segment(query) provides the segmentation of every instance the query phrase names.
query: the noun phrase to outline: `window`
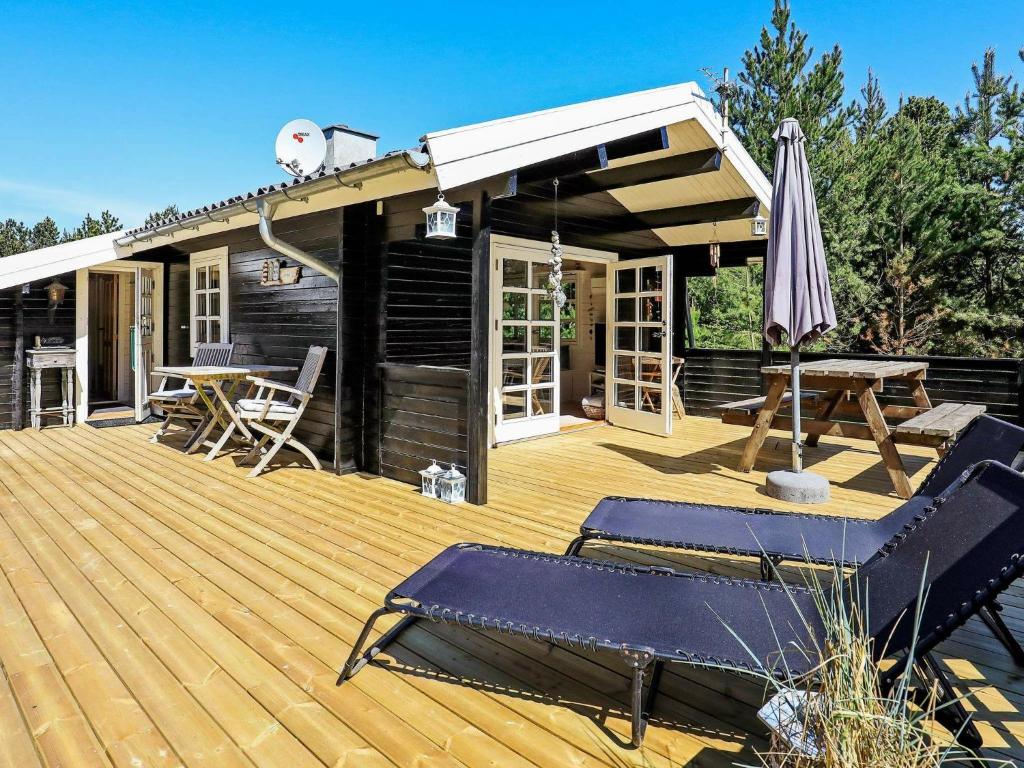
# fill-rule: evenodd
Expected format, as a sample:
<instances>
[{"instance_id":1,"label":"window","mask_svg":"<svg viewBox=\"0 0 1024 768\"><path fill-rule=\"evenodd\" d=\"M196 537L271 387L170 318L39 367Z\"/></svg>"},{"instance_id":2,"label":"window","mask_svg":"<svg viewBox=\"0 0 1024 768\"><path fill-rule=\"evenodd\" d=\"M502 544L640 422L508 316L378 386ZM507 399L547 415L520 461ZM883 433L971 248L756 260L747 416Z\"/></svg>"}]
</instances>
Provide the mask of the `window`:
<instances>
[{"instance_id":1,"label":"window","mask_svg":"<svg viewBox=\"0 0 1024 768\"><path fill-rule=\"evenodd\" d=\"M196 344L211 342L227 342L229 338L228 317L228 252L226 247L192 254L190 258L190 328L191 354L195 354Z\"/></svg>"}]
</instances>

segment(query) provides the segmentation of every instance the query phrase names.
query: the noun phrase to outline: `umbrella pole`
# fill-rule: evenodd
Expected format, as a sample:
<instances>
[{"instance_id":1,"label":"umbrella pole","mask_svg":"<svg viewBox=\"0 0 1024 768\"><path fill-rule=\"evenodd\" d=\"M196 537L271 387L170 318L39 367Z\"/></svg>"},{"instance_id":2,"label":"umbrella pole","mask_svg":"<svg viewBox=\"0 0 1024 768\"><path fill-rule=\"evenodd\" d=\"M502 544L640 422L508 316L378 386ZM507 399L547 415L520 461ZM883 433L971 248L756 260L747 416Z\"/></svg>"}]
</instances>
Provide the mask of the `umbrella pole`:
<instances>
[{"instance_id":1,"label":"umbrella pole","mask_svg":"<svg viewBox=\"0 0 1024 768\"><path fill-rule=\"evenodd\" d=\"M801 400L800 381L799 346L794 344L791 348L791 384L792 402L791 406L792 412L792 465L793 471L798 473L802 472L801 414L800 409Z\"/></svg>"}]
</instances>

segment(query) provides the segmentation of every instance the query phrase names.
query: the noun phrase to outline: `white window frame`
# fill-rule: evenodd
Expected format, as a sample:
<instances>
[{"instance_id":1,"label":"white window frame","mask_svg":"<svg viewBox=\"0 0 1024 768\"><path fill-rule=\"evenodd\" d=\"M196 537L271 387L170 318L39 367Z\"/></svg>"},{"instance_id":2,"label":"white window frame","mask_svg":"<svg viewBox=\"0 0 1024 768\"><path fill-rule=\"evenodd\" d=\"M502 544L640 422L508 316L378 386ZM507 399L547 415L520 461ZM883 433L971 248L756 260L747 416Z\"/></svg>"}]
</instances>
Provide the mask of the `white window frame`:
<instances>
[{"instance_id":1,"label":"white window frame","mask_svg":"<svg viewBox=\"0 0 1024 768\"><path fill-rule=\"evenodd\" d=\"M190 254L189 273L190 356L194 356L197 344L197 296L196 273L198 267L219 266L220 280L218 291L220 295L220 339L211 339L207 332L207 342L228 342L230 338L229 318L228 247L223 247ZM213 316L203 315L202 322L208 323ZM211 304L207 294L207 308ZM210 290L206 288L205 293L209 294Z\"/></svg>"}]
</instances>

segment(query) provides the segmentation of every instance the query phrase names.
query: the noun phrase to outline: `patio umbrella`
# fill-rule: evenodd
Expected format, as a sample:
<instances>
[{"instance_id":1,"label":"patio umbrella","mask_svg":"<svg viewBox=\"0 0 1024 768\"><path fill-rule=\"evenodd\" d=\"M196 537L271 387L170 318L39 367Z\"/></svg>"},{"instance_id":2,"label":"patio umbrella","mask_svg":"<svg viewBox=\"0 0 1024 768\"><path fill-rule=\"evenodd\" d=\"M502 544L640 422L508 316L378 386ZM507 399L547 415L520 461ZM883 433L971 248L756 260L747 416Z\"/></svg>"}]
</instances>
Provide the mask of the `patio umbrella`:
<instances>
[{"instance_id":1,"label":"patio umbrella","mask_svg":"<svg viewBox=\"0 0 1024 768\"><path fill-rule=\"evenodd\" d=\"M796 119L786 117L774 135L777 145L774 168L770 224L765 272L765 313L764 336L773 345L781 344L784 334L788 339L791 351L793 411L793 471L802 472L802 455L800 417L799 347L816 339L837 324L830 288L816 203L805 153L805 137Z\"/></svg>"}]
</instances>

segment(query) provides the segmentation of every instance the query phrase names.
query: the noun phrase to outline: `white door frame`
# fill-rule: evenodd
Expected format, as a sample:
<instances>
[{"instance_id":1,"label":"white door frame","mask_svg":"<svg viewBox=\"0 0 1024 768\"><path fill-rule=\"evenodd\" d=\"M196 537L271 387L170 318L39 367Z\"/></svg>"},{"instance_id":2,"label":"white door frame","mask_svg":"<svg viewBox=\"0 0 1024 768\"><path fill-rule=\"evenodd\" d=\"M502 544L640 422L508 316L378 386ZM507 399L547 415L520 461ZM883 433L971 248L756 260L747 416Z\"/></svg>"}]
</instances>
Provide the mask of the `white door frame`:
<instances>
[{"instance_id":1,"label":"white door frame","mask_svg":"<svg viewBox=\"0 0 1024 768\"><path fill-rule=\"evenodd\" d=\"M665 437L672 434L672 255L621 261L608 271L606 291L606 357L605 378L606 418L611 424ZM661 270L661 290L645 289L640 281L645 267ZM635 269L631 290L618 291L617 274ZM660 304L661 320L644 320L641 311L646 299L652 308ZM660 351L644 345L645 330L660 341ZM620 329L626 331L624 344L619 351L617 333ZM628 318L619 315L617 302L622 302L622 309ZM644 363L653 374L647 379ZM620 387L623 399L619 400Z\"/></svg>"},{"instance_id":2,"label":"white door frame","mask_svg":"<svg viewBox=\"0 0 1024 768\"><path fill-rule=\"evenodd\" d=\"M500 323L503 305L502 288L501 252L528 256L535 260L541 256L545 262L550 256L551 243L501 235L491 235L490 242L491 282L489 324L489 378L488 419L488 444L493 447L497 444L496 429L498 413L501 405L502 367L502 352L498 344ZM542 430L533 419L534 424L521 430L502 428L502 442L538 436L544 434L557 434L559 427L560 386L558 367L561 340L556 337L554 345L554 389L553 398L554 412L546 419ZM619 261L617 253L563 245L563 259L606 264Z\"/></svg>"},{"instance_id":3,"label":"white door frame","mask_svg":"<svg viewBox=\"0 0 1024 768\"><path fill-rule=\"evenodd\" d=\"M137 280L141 269L152 269L154 273L154 332L153 336L155 365L163 365L164 333L164 264L159 262L118 261L76 270L75 310L76 324L76 357L75 370L76 380L75 403L76 421L81 424L88 418L89 348L89 273L102 273L135 274ZM137 414L142 404L135 403ZM136 375L145 375L137 367ZM119 291L119 301L122 295Z\"/></svg>"}]
</instances>

